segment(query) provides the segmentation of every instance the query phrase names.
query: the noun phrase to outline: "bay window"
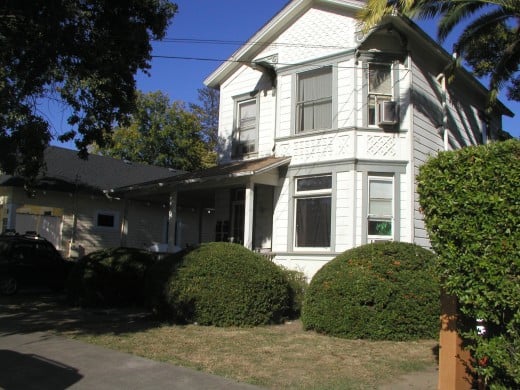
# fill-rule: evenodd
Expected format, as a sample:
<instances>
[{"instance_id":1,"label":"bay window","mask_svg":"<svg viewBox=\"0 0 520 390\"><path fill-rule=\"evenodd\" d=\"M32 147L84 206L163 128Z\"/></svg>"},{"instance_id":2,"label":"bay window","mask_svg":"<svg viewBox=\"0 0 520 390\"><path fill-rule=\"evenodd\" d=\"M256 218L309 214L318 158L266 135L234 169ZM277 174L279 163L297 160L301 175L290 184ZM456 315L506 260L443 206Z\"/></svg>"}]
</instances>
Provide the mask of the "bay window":
<instances>
[{"instance_id":1,"label":"bay window","mask_svg":"<svg viewBox=\"0 0 520 390\"><path fill-rule=\"evenodd\" d=\"M303 132L311 130L326 129L332 128L332 67L324 67L319 69L305 72L298 74L297 83L297 102L296 106L297 117L296 132Z\"/></svg>"},{"instance_id":2,"label":"bay window","mask_svg":"<svg viewBox=\"0 0 520 390\"><path fill-rule=\"evenodd\" d=\"M326 248L330 247L331 241L331 213L332 175L305 177L296 179L295 204L295 248Z\"/></svg>"},{"instance_id":3,"label":"bay window","mask_svg":"<svg viewBox=\"0 0 520 390\"><path fill-rule=\"evenodd\" d=\"M390 64L380 64L370 63L368 67L368 125L373 126L378 125L379 121L378 114L378 104L384 101L391 101L393 96L392 91L392 72Z\"/></svg>"},{"instance_id":4,"label":"bay window","mask_svg":"<svg viewBox=\"0 0 520 390\"><path fill-rule=\"evenodd\" d=\"M379 237L389 239L393 237L393 196L394 192L393 185L393 179L389 177L369 177L368 182L368 237Z\"/></svg>"}]
</instances>

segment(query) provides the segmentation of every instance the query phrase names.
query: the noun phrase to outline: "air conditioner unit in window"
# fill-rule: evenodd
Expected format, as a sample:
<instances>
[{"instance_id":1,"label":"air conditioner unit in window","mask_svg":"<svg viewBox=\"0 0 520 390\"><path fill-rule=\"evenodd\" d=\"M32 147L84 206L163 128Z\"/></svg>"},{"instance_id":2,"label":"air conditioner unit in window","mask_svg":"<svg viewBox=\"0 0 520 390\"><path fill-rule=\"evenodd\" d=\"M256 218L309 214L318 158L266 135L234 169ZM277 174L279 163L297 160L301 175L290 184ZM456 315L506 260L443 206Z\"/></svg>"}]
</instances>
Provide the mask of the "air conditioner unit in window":
<instances>
[{"instance_id":1,"label":"air conditioner unit in window","mask_svg":"<svg viewBox=\"0 0 520 390\"><path fill-rule=\"evenodd\" d=\"M385 126L394 125L398 123L398 105L396 101L383 101L378 103L378 126Z\"/></svg>"}]
</instances>

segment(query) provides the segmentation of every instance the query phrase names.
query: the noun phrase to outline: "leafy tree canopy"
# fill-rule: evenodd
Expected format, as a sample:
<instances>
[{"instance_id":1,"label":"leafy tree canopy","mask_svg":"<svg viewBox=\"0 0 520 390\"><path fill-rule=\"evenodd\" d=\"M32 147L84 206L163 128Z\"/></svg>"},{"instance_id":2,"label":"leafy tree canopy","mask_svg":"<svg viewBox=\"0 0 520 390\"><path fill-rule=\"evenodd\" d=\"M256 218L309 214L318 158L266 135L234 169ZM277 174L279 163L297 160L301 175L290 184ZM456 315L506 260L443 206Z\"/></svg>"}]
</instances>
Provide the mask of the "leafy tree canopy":
<instances>
[{"instance_id":1,"label":"leafy tree canopy","mask_svg":"<svg viewBox=\"0 0 520 390\"><path fill-rule=\"evenodd\" d=\"M213 165L215 158L214 153L209 145L203 141L202 126L198 116L187 109L183 102L175 102L171 103L169 98L164 92L145 93L137 92L136 106L128 126L116 128L107 141L101 146L94 147L94 151L109 156L126 160L185 170L195 170Z\"/></svg>"},{"instance_id":2,"label":"leafy tree canopy","mask_svg":"<svg viewBox=\"0 0 520 390\"><path fill-rule=\"evenodd\" d=\"M498 91L505 88L510 99L520 101L520 1L516 0L368 0L366 6L359 16L367 29L376 25L386 16L397 12L412 18L430 18L439 17L438 26L438 38L441 43L458 27L462 27L462 31L457 37L454 49L458 56L457 64L463 58L479 77L488 77L490 90L489 101L491 105L496 102Z\"/></svg>"},{"instance_id":3,"label":"leafy tree canopy","mask_svg":"<svg viewBox=\"0 0 520 390\"><path fill-rule=\"evenodd\" d=\"M43 151L52 137L48 121L38 108L38 103L43 99L53 99L69 107L71 114L67 119L71 130L57 137L63 141L74 140L82 156L87 156L87 147L94 142L102 144L115 123L123 123L134 105L135 93L135 75L138 70L145 71L150 68L151 50L150 40L163 38L169 23L177 10L177 6L167 0L5 0L0 3L0 166L5 173L18 174L29 178L35 176L41 167Z\"/></svg>"},{"instance_id":4,"label":"leafy tree canopy","mask_svg":"<svg viewBox=\"0 0 520 390\"><path fill-rule=\"evenodd\" d=\"M219 102L220 94L219 90L207 87L205 87L198 90L198 96L199 104L190 104L191 111L199 118L202 128L202 135L204 142L206 142L213 151L218 147L218 129L219 107Z\"/></svg>"}]
</instances>

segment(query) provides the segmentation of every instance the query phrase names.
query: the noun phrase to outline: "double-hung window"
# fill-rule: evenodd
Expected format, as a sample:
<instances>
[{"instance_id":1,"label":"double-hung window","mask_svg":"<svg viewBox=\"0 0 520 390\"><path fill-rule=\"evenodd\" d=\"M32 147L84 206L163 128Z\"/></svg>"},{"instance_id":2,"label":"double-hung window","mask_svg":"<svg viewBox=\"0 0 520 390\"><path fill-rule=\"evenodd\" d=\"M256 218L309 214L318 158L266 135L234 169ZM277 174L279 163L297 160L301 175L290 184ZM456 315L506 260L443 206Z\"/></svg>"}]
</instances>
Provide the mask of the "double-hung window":
<instances>
[{"instance_id":1,"label":"double-hung window","mask_svg":"<svg viewBox=\"0 0 520 390\"><path fill-rule=\"evenodd\" d=\"M321 129L328 129L332 128L332 67L325 67L319 69L305 72L298 74L297 81L297 101L296 105L297 117L296 132L302 132Z\"/></svg>"},{"instance_id":2,"label":"double-hung window","mask_svg":"<svg viewBox=\"0 0 520 390\"><path fill-rule=\"evenodd\" d=\"M295 248L326 248L330 247L331 241L331 210L332 178L331 174L330 175L319 176L296 178L295 199Z\"/></svg>"},{"instance_id":3,"label":"double-hung window","mask_svg":"<svg viewBox=\"0 0 520 390\"><path fill-rule=\"evenodd\" d=\"M370 63L368 67L368 125L373 126L378 125L379 121L378 114L378 105L383 102L392 100L392 69L390 64L384 64Z\"/></svg>"},{"instance_id":4,"label":"double-hung window","mask_svg":"<svg viewBox=\"0 0 520 390\"><path fill-rule=\"evenodd\" d=\"M233 141L233 154L235 157L239 157L256 152L257 124L257 98L249 99L237 102L236 111L236 123Z\"/></svg>"},{"instance_id":5,"label":"double-hung window","mask_svg":"<svg viewBox=\"0 0 520 390\"><path fill-rule=\"evenodd\" d=\"M368 238L376 238L391 239L393 235L393 217L394 211L393 200L394 196L393 179L389 177L369 177L368 182Z\"/></svg>"}]
</instances>

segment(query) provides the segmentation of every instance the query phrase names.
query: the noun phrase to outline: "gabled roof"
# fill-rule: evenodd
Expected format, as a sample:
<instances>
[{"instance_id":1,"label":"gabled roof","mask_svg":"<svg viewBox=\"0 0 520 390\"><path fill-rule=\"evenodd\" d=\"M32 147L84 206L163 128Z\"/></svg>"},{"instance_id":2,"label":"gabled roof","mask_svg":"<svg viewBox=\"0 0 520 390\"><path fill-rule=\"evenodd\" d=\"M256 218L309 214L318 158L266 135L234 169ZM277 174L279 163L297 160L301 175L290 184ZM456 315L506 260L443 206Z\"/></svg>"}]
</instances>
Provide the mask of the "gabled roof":
<instances>
[{"instance_id":1,"label":"gabled roof","mask_svg":"<svg viewBox=\"0 0 520 390\"><path fill-rule=\"evenodd\" d=\"M79 187L85 190L97 192L110 188L125 186L146 181L169 178L186 172L166 168L129 162L109 157L91 154L86 161L78 157L77 151L53 146L49 146L45 151L44 155L46 170L37 178L36 187L66 191ZM0 178L0 186L23 186L23 179L3 174Z\"/></svg>"},{"instance_id":2,"label":"gabled roof","mask_svg":"<svg viewBox=\"0 0 520 390\"><path fill-rule=\"evenodd\" d=\"M365 6L365 0L292 0L287 3L276 15L261 28L240 48L225 62L220 66L204 80L204 84L210 87L216 88L229 76L243 65L243 63L252 61L257 54L265 48L266 44L272 41L298 18L315 5L323 5L336 6L345 9L349 9L356 12Z\"/></svg>"},{"instance_id":3,"label":"gabled roof","mask_svg":"<svg viewBox=\"0 0 520 390\"><path fill-rule=\"evenodd\" d=\"M257 55L265 48L267 44L273 41L298 18L314 6L328 7L356 13L366 5L366 0L292 0L257 32L225 62L221 65L204 80L204 84L213 88L217 88L231 75L246 63L252 63ZM412 34L447 64L451 63L453 57L448 52L427 34L415 23L405 16L386 16L382 23L395 23L408 34ZM488 90L475 77L464 68L459 68L458 72L466 82L473 86L483 96L487 96ZM499 109L504 115L515 116L506 106L499 102ZM377 30L376 26L368 35Z\"/></svg>"}]
</instances>

